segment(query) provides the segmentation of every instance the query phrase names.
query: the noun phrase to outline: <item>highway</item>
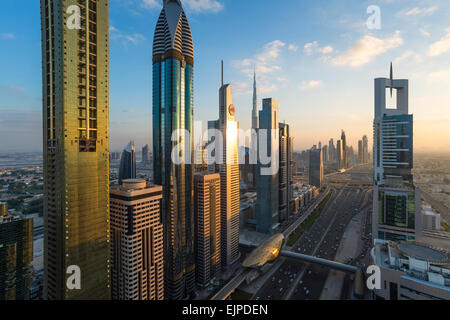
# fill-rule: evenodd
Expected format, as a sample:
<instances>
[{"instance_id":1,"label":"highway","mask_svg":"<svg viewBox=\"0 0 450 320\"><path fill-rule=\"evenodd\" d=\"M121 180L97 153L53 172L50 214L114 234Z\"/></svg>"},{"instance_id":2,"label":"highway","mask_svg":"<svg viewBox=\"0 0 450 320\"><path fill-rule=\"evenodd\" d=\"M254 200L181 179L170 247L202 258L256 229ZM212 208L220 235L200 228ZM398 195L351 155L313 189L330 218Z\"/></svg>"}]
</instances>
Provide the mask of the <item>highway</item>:
<instances>
[{"instance_id":1,"label":"highway","mask_svg":"<svg viewBox=\"0 0 450 320\"><path fill-rule=\"evenodd\" d=\"M332 196L319 217L310 229L304 233L292 249L295 252L310 255L329 260L334 260L341 239L346 227L353 217L361 210L367 210L372 206L370 189L366 185L372 181L372 171L366 166L350 170L338 176L333 176ZM280 300L289 299L300 300L309 299L314 300L319 299L329 271L326 267L314 265L308 265L304 263L292 260L286 260L283 264L252 298L256 300ZM349 187L349 185L362 185L365 187ZM338 181L340 177L342 182Z\"/></svg>"}]
</instances>

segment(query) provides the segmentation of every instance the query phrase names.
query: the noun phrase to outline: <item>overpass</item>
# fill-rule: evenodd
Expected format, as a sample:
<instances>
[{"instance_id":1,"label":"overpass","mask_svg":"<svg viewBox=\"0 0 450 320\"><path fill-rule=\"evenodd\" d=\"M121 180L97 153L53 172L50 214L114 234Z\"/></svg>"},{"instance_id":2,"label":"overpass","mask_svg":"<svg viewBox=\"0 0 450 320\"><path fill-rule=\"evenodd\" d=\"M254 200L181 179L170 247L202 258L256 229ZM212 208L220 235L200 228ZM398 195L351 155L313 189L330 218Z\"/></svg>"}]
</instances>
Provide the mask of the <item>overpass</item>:
<instances>
[{"instance_id":1,"label":"overpass","mask_svg":"<svg viewBox=\"0 0 450 320\"><path fill-rule=\"evenodd\" d=\"M248 246L255 248L255 249L244 262L243 265L249 265L245 262L249 259L253 262L256 258L260 257L265 261L259 261L258 266L264 265L265 263L273 261L280 256L309 263L317 264L336 270L348 273L355 274L355 292L362 295L364 288L362 283L363 275L362 270L354 266L348 265L338 262L293 252L285 250L277 251L281 248L271 246L271 239L277 240L280 236L278 233L266 241L261 246L251 245ZM226 300L252 273L257 272L258 269L249 267L250 268L241 267L234 278L229 282L210 299L213 300ZM261 253L266 252L273 252L273 256L268 256Z\"/></svg>"}]
</instances>

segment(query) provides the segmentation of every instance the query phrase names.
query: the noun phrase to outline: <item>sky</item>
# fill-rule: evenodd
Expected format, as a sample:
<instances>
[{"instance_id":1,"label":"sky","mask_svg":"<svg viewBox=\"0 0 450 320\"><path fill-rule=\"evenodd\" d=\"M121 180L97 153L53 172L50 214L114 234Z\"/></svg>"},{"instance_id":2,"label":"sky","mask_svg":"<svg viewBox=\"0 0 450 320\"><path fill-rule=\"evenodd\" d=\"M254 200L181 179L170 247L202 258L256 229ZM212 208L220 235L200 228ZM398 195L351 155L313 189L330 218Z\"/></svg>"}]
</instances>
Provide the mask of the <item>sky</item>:
<instances>
[{"instance_id":1,"label":"sky","mask_svg":"<svg viewBox=\"0 0 450 320\"><path fill-rule=\"evenodd\" d=\"M389 64L393 62L395 79L410 79L410 113L414 113L414 146L416 152L450 151L450 2L446 0L325 0L182 0L192 31L195 52L194 79L194 119L204 121L218 118L218 92L220 84L220 60L225 61L225 81L231 83L237 118L241 128L250 128L251 120L253 70L257 73L259 108L263 98L273 97L279 101L280 120L290 124L297 151L306 149L321 141L324 145L330 138L339 139L341 129L345 130L350 145L357 147L358 140L366 133L371 143L373 135L374 77L389 77ZM131 139L135 140L137 148L151 142L152 43L154 30L161 8L161 0L110 0L110 137L111 151L120 151ZM42 99L40 7L38 0L3 0L0 18L0 152L17 151L40 151L42 147ZM369 10L371 6L378 6L379 13Z\"/></svg>"}]
</instances>

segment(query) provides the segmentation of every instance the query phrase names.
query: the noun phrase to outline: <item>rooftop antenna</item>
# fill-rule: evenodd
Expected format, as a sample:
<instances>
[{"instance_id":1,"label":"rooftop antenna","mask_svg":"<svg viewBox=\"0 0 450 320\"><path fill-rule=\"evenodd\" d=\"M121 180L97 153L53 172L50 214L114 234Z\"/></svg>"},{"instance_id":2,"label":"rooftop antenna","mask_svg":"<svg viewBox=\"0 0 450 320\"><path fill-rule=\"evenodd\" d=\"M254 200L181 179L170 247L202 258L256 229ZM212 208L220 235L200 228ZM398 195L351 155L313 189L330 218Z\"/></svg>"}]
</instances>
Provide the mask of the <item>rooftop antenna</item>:
<instances>
[{"instance_id":1,"label":"rooftop antenna","mask_svg":"<svg viewBox=\"0 0 450 320\"><path fill-rule=\"evenodd\" d=\"M222 69L221 74L222 75L221 77L222 81L221 79L222 83L222 88L224 85L224 63L222 59L221 64L221 71Z\"/></svg>"},{"instance_id":2,"label":"rooftop antenna","mask_svg":"<svg viewBox=\"0 0 450 320\"><path fill-rule=\"evenodd\" d=\"M391 61L390 70L390 82L391 80L390 87L390 93L392 99L393 91L393 66Z\"/></svg>"}]
</instances>

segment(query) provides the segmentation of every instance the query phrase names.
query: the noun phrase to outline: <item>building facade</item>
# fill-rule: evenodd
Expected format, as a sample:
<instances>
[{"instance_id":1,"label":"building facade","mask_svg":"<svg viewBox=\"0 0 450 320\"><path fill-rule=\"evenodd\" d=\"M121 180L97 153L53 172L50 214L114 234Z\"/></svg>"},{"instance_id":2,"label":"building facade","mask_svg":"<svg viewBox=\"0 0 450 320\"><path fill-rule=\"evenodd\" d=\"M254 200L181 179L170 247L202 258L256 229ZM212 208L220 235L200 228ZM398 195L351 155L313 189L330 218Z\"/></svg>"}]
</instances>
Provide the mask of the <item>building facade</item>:
<instances>
[{"instance_id":1,"label":"building facade","mask_svg":"<svg viewBox=\"0 0 450 320\"><path fill-rule=\"evenodd\" d=\"M195 270L193 204L193 146L193 83L194 53L192 37L188 21L179 0L164 0L162 9L155 29L153 49L153 162L155 183L163 187L162 213L164 229L165 276L166 298L171 300L183 299L193 292L195 285ZM179 148L179 153L186 159L179 164L172 162L172 152L175 148ZM179 134L179 140L173 142L171 138L173 133Z\"/></svg>"},{"instance_id":2,"label":"building facade","mask_svg":"<svg viewBox=\"0 0 450 320\"><path fill-rule=\"evenodd\" d=\"M214 278L218 276L221 270L221 199L220 174L213 174L201 173L194 176L195 203L194 205L195 211L195 242L196 264L196 277L197 285L203 288L208 286Z\"/></svg>"},{"instance_id":3,"label":"building facade","mask_svg":"<svg viewBox=\"0 0 450 320\"><path fill-rule=\"evenodd\" d=\"M266 134L258 136L258 148L260 156L258 163L257 178L257 190L256 231L262 233L271 234L275 232L279 225L279 121L278 123L279 115L278 101L271 98L263 99L263 108L259 113L259 131L265 130ZM261 159L261 153L268 158L266 159Z\"/></svg>"},{"instance_id":4,"label":"building facade","mask_svg":"<svg viewBox=\"0 0 450 320\"><path fill-rule=\"evenodd\" d=\"M323 162L322 151L321 149L311 149L309 155L310 153L309 168L309 184L318 188L319 189L322 187L322 183L324 174Z\"/></svg>"},{"instance_id":5,"label":"building facade","mask_svg":"<svg viewBox=\"0 0 450 320\"><path fill-rule=\"evenodd\" d=\"M422 227L421 202L420 190L414 186L412 173L413 163L413 116L408 113L408 80L394 80L391 75L391 79L383 78L375 78L375 109L374 132L374 146L373 157L374 163L373 214L373 235L379 239L411 242L420 240ZM391 95L394 89L397 95L397 106L386 106L386 89L391 89Z\"/></svg>"},{"instance_id":6,"label":"building facade","mask_svg":"<svg viewBox=\"0 0 450 320\"><path fill-rule=\"evenodd\" d=\"M151 162L151 157L150 148L148 144L142 148L142 164L145 166L149 165Z\"/></svg>"},{"instance_id":7,"label":"building facade","mask_svg":"<svg viewBox=\"0 0 450 320\"><path fill-rule=\"evenodd\" d=\"M122 153L120 165L119 170L119 184L122 184L123 179L124 180L131 179L135 179L136 177L136 154L135 150L134 141L130 141L130 142L125 148Z\"/></svg>"},{"instance_id":8,"label":"building facade","mask_svg":"<svg viewBox=\"0 0 450 320\"><path fill-rule=\"evenodd\" d=\"M146 180L125 179L120 187L111 189L110 202L111 246L111 274L112 300L164 300L164 257L163 226L161 222L161 213L162 187L158 186L147 186Z\"/></svg>"},{"instance_id":9,"label":"building facade","mask_svg":"<svg viewBox=\"0 0 450 320\"><path fill-rule=\"evenodd\" d=\"M336 144L336 166L338 171L344 169L344 165L343 150L342 141L340 140L338 140Z\"/></svg>"},{"instance_id":10,"label":"building facade","mask_svg":"<svg viewBox=\"0 0 450 320\"><path fill-rule=\"evenodd\" d=\"M33 260L33 219L25 217L19 214L8 213L7 203L0 203L0 301L7 300L30 300L30 288L33 269L31 264Z\"/></svg>"},{"instance_id":11,"label":"building facade","mask_svg":"<svg viewBox=\"0 0 450 320\"><path fill-rule=\"evenodd\" d=\"M210 172L219 172L221 179L221 261L223 269L227 269L239 259L239 235L240 191L239 187L240 175L238 148L238 123L235 117L236 110L232 100L231 86L228 84L224 84L224 69L222 61L222 85L219 91L219 120L208 122L209 129L213 128L221 132L222 141L215 140L216 152L215 156L218 163L210 166Z\"/></svg>"},{"instance_id":12,"label":"building facade","mask_svg":"<svg viewBox=\"0 0 450 320\"><path fill-rule=\"evenodd\" d=\"M349 166L349 155L347 143L346 135L344 130L343 129L341 134L341 138L342 156L342 165L341 169L347 169Z\"/></svg>"},{"instance_id":13,"label":"building facade","mask_svg":"<svg viewBox=\"0 0 450 320\"><path fill-rule=\"evenodd\" d=\"M45 257L44 296L49 299L110 299L109 260L109 124L109 101L108 92L109 74L108 61L109 23L108 18L109 0L86 1L60 0L51 1L41 0L43 100L44 193L45 243ZM81 290L70 290L66 286L68 266L79 266L81 273ZM81 16L79 28L69 28L68 21L72 13L67 13L70 5L77 5Z\"/></svg>"},{"instance_id":14,"label":"building facade","mask_svg":"<svg viewBox=\"0 0 450 320\"><path fill-rule=\"evenodd\" d=\"M284 123L279 123L279 221L282 222L288 219L291 215L291 203L293 195L293 138L290 133L290 126Z\"/></svg>"}]
</instances>

